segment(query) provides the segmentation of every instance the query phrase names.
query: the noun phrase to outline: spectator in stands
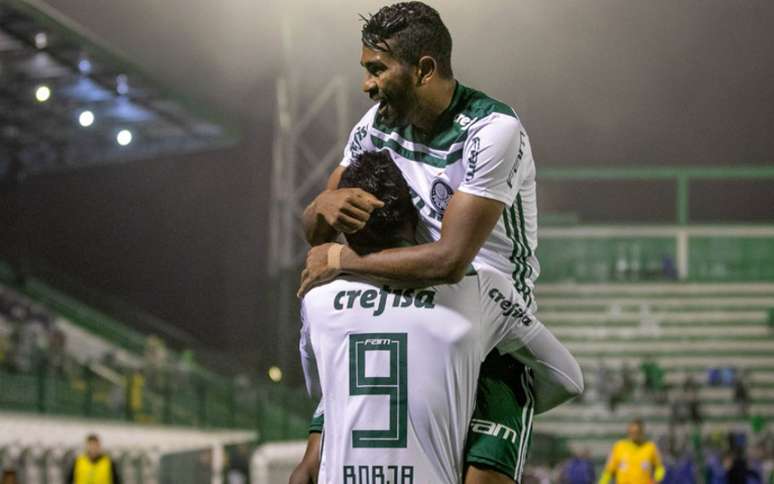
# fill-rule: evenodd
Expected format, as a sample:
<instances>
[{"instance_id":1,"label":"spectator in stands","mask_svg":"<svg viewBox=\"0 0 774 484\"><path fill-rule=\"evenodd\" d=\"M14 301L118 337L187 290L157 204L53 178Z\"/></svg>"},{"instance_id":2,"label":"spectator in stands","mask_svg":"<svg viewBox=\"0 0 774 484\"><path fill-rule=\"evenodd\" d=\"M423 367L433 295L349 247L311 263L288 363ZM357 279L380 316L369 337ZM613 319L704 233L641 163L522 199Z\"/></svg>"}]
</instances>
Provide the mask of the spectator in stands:
<instances>
[{"instance_id":1,"label":"spectator in stands","mask_svg":"<svg viewBox=\"0 0 774 484\"><path fill-rule=\"evenodd\" d=\"M0 328L0 369L6 369L10 364L10 340L4 328Z\"/></svg>"},{"instance_id":2,"label":"spectator in stands","mask_svg":"<svg viewBox=\"0 0 774 484\"><path fill-rule=\"evenodd\" d=\"M674 260L671 255L663 255L662 258L662 275L664 279L671 280L678 280L678 273L676 265Z\"/></svg>"},{"instance_id":3,"label":"spectator in stands","mask_svg":"<svg viewBox=\"0 0 774 484\"><path fill-rule=\"evenodd\" d=\"M117 469L110 457L103 452L100 440L98 436L94 434L89 434L86 439L86 451L76 458L68 474L66 484L120 484L121 482Z\"/></svg>"},{"instance_id":4,"label":"spectator in stands","mask_svg":"<svg viewBox=\"0 0 774 484\"><path fill-rule=\"evenodd\" d=\"M646 439L644 421L637 419L630 422L627 429L628 438L620 440L615 443L609 456L601 478L598 484L608 484L614 477L616 483L637 484L645 484L660 483L664 477L665 471L659 451L654 443Z\"/></svg>"},{"instance_id":5,"label":"spectator in stands","mask_svg":"<svg viewBox=\"0 0 774 484\"><path fill-rule=\"evenodd\" d=\"M670 431L681 432L684 425L691 424L697 426L701 426L701 412L698 391L698 386L692 376L688 373L682 385L675 391L671 395Z\"/></svg>"},{"instance_id":6,"label":"spectator in stands","mask_svg":"<svg viewBox=\"0 0 774 484\"><path fill-rule=\"evenodd\" d=\"M228 457L228 463L226 475L226 484L245 484L248 482L250 449L247 444L241 444L230 450Z\"/></svg>"},{"instance_id":7,"label":"spectator in stands","mask_svg":"<svg viewBox=\"0 0 774 484\"><path fill-rule=\"evenodd\" d=\"M678 440L673 437L669 446L660 448L664 449L668 447L666 462L666 474L661 484L697 484L697 479L696 470L693 457L688 447L688 442L685 440Z\"/></svg>"},{"instance_id":8,"label":"spectator in stands","mask_svg":"<svg viewBox=\"0 0 774 484\"><path fill-rule=\"evenodd\" d=\"M689 373L683 383L683 393L687 404L689 417L692 424L699 427L702 423L702 417L701 404L699 396L699 385L693 377Z\"/></svg>"},{"instance_id":9,"label":"spectator in stands","mask_svg":"<svg viewBox=\"0 0 774 484\"><path fill-rule=\"evenodd\" d=\"M614 376L609 367L607 367L604 361L600 360L597 366L594 386L598 400L604 402L608 407L611 412L615 411L617 401L615 397L617 388Z\"/></svg>"},{"instance_id":10,"label":"spectator in stands","mask_svg":"<svg viewBox=\"0 0 774 484\"><path fill-rule=\"evenodd\" d=\"M593 463L590 458L590 453L588 449L583 449L575 452L574 456L566 463L561 472L561 484L593 484L595 481L595 472Z\"/></svg>"},{"instance_id":11,"label":"spectator in stands","mask_svg":"<svg viewBox=\"0 0 774 484\"><path fill-rule=\"evenodd\" d=\"M761 445L756 445L751 448L749 462L749 466L753 474L758 478L760 483L763 484L767 482L768 473L765 464L765 459L766 449Z\"/></svg>"},{"instance_id":12,"label":"spectator in stands","mask_svg":"<svg viewBox=\"0 0 774 484\"><path fill-rule=\"evenodd\" d=\"M686 453L679 457L675 463L674 472L674 484L697 484L696 470L692 456Z\"/></svg>"},{"instance_id":13,"label":"spectator in stands","mask_svg":"<svg viewBox=\"0 0 774 484\"><path fill-rule=\"evenodd\" d=\"M750 398L749 386L748 384L749 374L747 370L743 370L738 373L734 381L734 401L738 404L739 415L743 417L747 417L749 412Z\"/></svg>"},{"instance_id":14,"label":"spectator in stands","mask_svg":"<svg viewBox=\"0 0 774 484\"><path fill-rule=\"evenodd\" d=\"M726 470L724 466L724 463L716 452L712 452L707 457L705 472L705 484L727 484L726 479Z\"/></svg>"},{"instance_id":15,"label":"spectator in stands","mask_svg":"<svg viewBox=\"0 0 774 484\"><path fill-rule=\"evenodd\" d=\"M764 456L761 460L761 469L762 475L766 484L774 484L774 448L768 447L764 443Z\"/></svg>"},{"instance_id":16,"label":"spectator in stands","mask_svg":"<svg viewBox=\"0 0 774 484\"><path fill-rule=\"evenodd\" d=\"M755 469L750 467L743 449L735 449L728 460L726 475L727 484L762 484L762 479Z\"/></svg>"},{"instance_id":17,"label":"spectator in stands","mask_svg":"<svg viewBox=\"0 0 774 484\"><path fill-rule=\"evenodd\" d=\"M621 370L621 392L625 398L622 399L631 399L634 394L636 390L637 384L633 369L629 362L624 361Z\"/></svg>"},{"instance_id":18,"label":"spectator in stands","mask_svg":"<svg viewBox=\"0 0 774 484\"><path fill-rule=\"evenodd\" d=\"M145 385L145 379L143 374L139 369L130 370L127 380L129 388L128 393L127 410L132 420L137 420L142 417L143 407L143 393Z\"/></svg>"},{"instance_id":19,"label":"spectator in stands","mask_svg":"<svg viewBox=\"0 0 774 484\"><path fill-rule=\"evenodd\" d=\"M13 365L15 370L21 373L30 373L35 370L38 362L38 358L41 354L39 346L40 339L43 332L41 325L35 321L18 320L12 335ZM26 317L26 312L19 310L20 317ZM24 316L20 316L23 312Z\"/></svg>"},{"instance_id":20,"label":"spectator in stands","mask_svg":"<svg viewBox=\"0 0 774 484\"><path fill-rule=\"evenodd\" d=\"M47 337L48 359L49 366L54 374L61 376L64 372L66 353L66 334L55 324L50 324L48 327Z\"/></svg>"},{"instance_id":21,"label":"spectator in stands","mask_svg":"<svg viewBox=\"0 0 774 484\"><path fill-rule=\"evenodd\" d=\"M656 361L651 358L646 358L641 364L641 369L644 379L644 386L646 393L650 395L658 402L663 402L665 398L664 371Z\"/></svg>"}]
</instances>

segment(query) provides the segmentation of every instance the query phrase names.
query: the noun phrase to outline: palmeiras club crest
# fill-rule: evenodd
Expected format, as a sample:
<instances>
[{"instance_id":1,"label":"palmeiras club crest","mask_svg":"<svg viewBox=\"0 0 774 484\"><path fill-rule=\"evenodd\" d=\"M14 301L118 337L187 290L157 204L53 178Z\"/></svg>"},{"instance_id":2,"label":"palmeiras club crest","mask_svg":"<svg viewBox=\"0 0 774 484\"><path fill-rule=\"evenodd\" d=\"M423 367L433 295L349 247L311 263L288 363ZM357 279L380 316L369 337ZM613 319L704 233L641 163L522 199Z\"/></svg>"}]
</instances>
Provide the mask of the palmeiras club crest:
<instances>
[{"instance_id":1,"label":"palmeiras club crest","mask_svg":"<svg viewBox=\"0 0 774 484\"><path fill-rule=\"evenodd\" d=\"M440 214L444 213L454 192L450 185L441 179L435 179L431 186L431 201L433 206Z\"/></svg>"}]
</instances>

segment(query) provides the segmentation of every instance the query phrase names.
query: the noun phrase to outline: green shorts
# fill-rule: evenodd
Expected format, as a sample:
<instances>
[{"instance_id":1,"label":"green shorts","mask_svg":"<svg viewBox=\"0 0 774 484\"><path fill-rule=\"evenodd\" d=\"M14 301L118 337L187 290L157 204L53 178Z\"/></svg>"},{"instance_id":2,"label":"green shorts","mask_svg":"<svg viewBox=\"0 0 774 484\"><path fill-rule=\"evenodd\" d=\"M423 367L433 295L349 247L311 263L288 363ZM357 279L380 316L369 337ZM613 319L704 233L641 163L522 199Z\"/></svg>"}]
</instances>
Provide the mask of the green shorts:
<instances>
[{"instance_id":1,"label":"green shorts","mask_svg":"<svg viewBox=\"0 0 774 484\"><path fill-rule=\"evenodd\" d=\"M466 464L471 464L477 467L490 468L507 475L516 481L520 482L532 436L532 424L534 412L533 380L531 370L510 356L502 356L495 349L487 357L481 368L476 399L476 405L467 438L466 449Z\"/></svg>"}]
</instances>

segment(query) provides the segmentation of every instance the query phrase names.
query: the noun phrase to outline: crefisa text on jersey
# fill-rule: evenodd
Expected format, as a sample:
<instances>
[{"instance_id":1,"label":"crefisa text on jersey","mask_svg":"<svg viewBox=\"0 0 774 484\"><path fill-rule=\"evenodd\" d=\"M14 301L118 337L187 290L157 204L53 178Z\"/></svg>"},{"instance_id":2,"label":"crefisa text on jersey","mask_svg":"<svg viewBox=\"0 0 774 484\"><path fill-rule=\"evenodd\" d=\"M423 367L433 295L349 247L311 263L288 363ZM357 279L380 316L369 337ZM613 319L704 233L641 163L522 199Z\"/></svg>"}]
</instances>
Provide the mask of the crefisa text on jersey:
<instances>
[{"instance_id":1,"label":"crefisa text on jersey","mask_svg":"<svg viewBox=\"0 0 774 484\"><path fill-rule=\"evenodd\" d=\"M499 303L499 306L502 311L502 315L508 317L512 316L515 320L521 318L521 323L528 327L533 321L531 316L526 311L522 305L509 299L500 291L495 287L488 292L488 296L496 303Z\"/></svg>"},{"instance_id":2,"label":"crefisa text on jersey","mask_svg":"<svg viewBox=\"0 0 774 484\"><path fill-rule=\"evenodd\" d=\"M383 286L380 290L371 289L365 290L357 290L341 291L336 294L333 300L333 305L336 310L352 309L356 303L363 308L369 309L374 308L373 316L380 316L388 305L388 299L392 299L389 306L395 308L406 308L410 307L423 308L435 308L434 299L436 293L435 290L393 289L387 286Z\"/></svg>"}]
</instances>

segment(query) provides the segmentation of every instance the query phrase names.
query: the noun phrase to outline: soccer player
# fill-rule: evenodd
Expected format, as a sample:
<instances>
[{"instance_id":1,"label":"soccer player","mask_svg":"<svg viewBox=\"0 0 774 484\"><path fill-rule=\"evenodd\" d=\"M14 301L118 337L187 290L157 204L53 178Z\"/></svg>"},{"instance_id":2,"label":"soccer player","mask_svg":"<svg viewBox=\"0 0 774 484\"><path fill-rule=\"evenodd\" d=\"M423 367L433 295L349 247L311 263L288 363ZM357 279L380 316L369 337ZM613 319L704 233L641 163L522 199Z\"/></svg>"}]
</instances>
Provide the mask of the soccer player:
<instances>
[{"instance_id":1,"label":"soccer player","mask_svg":"<svg viewBox=\"0 0 774 484\"><path fill-rule=\"evenodd\" d=\"M326 189L304 211L304 225L311 248L299 293L344 272L413 283L455 283L461 281L471 261L487 264L507 276L531 309L535 310L533 287L540 268L535 257L537 222L535 168L528 135L512 108L455 80L451 64L452 39L437 11L419 1L386 6L365 21L363 28L361 64L366 70L363 89L376 103L353 128L340 166L331 174ZM362 255L344 246L338 268L328 265L329 243L340 233L350 234L362 228L381 201L361 189L337 189L341 173L356 155L367 150L388 151L406 179L420 215L417 238L424 244ZM524 406L534 398L530 388L522 389L520 376L511 377L514 371L528 371L508 357L494 352L488 356L481 373L476 418L515 429L520 434L514 445L491 435L472 425L467 459L477 470L503 482L519 481L531 436L532 414Z\"/></svg>"},{"instance_id":2,"label":"soccer player","mask_svg":"<svg viewBox=\"0 0 774 484\"><path fill-rule=\"evenodd\" d=\"M509 279L483 264L475 265L459 283L416 289L382 285L357 276L344 276L308 292L302 303L303 328L300 349L309 386L321 385L325 416L324 439L318 482L329 483L459 484L462 480L464 444L475 401L475 389L481 361L496 346L535 367L539 390L536 401L527 402L527 409L542 412L580 393L582 384L581 370L570 354L531 313ZM387 153L362 153L344 172L339 186L362 188L383 200L385 206L374 212L363 229L346 237L354 251L364 254L413 243L418 216L405 181ZM514 429L474 419L474 426L494 437L515 442L519 434ZM520 371L521 386L530 386L529 375ZM339 246L330 248L332 258L338 257Z\"/></svg>"},{"instance_id":3,"label":"soccer player","mask_svg":"<svg viewBox=\"0 0 774 484\"><path fill-rule=\"evenodd\" d=\"M629 423L627 430L628 438L620 440L614 444L600 480L598 484L608 484L614 476L616 484L651 484L661 482L665 474L665 469L656 445L645 438L643 421L638 418Z\"/></svg>"}]
</instances>

